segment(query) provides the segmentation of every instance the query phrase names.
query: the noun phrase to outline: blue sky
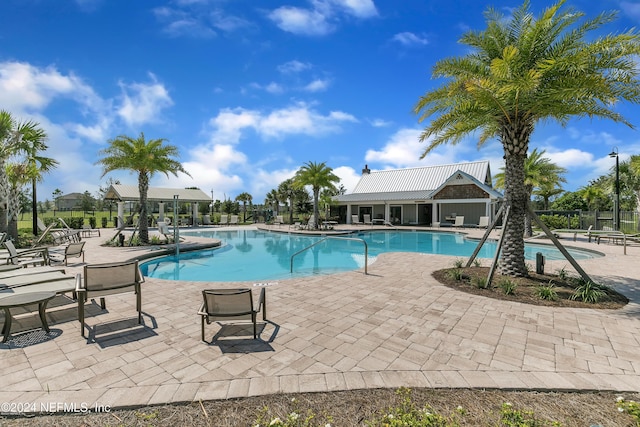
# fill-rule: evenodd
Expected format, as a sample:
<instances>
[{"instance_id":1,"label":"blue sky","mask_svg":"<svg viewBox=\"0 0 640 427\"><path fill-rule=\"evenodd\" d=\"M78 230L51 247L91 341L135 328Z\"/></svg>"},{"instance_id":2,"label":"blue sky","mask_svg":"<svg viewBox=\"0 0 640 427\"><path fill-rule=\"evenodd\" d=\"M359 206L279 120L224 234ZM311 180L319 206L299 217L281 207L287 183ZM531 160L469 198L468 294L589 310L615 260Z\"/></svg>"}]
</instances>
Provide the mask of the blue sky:
<instances>
[{"instance_id":1,"label":"blue sky","mask_svg":"<svg viewBox=\"0 0 640 427\"><path fill-rule=\"evenodd\" d=\"M485 29L484 12L489 5L508 14L521 1L421 0L4 0L0 1L0 108L10 111L17 119L38 121L48 134L49 155L61 163L38 187L38 200L51 199L56 187L65 193L89 191L94 194L111 177L125 184L137 184L137 177L125 171L104 176L95 162L108 140L122 134L136 136L142 131L147 138L165 138L180 149L180 160L193 177L155 175L151 185L167 187L198 187L217 199L232 198L245 191L253 196L254 203L262 203L266 194L308 161L328 163L349 191L354 187L365 164L372 170L421 166L488 159L494 175L502 165L502 148L497 140L478 149L474 137L456 146L442 146L420 161L425 145L417 142L421 127L411 109L421 95L442 83L430 77L433 64L444 57L464 55L466 48L457 42L464 31ZM552 123L539 125L529 147L544 149L553 162L568 169L566 190L575 190L610 170L615 161L607 156L616 146L622 160L640 152L640 134L622 124L588 119L570 122L566 129ZM640 3L636 0L569 0L567 4L593 17L604 10L619 10L619 17L605 32L624 31L640 23ZM622 104L617 107L635 125L640 127L640 106ZM536 12L551 3L532 0Z\"/></svg>"}]
</instances>

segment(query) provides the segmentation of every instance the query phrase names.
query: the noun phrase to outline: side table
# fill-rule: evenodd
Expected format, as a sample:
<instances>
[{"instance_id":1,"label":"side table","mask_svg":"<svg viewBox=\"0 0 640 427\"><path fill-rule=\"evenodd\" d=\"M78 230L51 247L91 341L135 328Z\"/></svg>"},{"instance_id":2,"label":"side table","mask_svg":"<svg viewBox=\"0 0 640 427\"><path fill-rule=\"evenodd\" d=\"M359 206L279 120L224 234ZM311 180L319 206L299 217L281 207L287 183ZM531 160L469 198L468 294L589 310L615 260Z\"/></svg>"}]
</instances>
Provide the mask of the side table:
<instances>
[{"instance_id":1,"label":"side table","mask_svg":"<svg viewBox=\"0 0 640 427\"><path fill-rule=\"evenodd\" d=\"M56 292L32 292L30 293L25 293L17 294L5 297L0 297L0 308L4 309L4 326L2 330L3 338L2 343L5 343L8 339L10 335L10 331L12 320L10 309L34 304L38 303L39 314L42 324L44 330L48 333L50 332L46 318L46 307L49 301L56 296Z\"/></svg>"}]
</instances>

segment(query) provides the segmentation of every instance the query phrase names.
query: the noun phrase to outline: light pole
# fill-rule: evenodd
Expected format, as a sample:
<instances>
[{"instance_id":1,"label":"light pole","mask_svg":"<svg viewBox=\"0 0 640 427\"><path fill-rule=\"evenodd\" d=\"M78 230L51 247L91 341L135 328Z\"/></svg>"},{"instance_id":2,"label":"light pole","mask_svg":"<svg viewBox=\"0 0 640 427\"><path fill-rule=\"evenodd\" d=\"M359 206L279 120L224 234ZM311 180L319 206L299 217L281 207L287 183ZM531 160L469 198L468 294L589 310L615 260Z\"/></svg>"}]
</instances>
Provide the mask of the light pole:
<instances>
[{"instance_id":1,"label":"light pole","mask_svg":"<svg viewBox=\"0 0 640 427\"><path fill-rule=\"evenodd\" d=\"M616 170L615 187L616 197L614 209L615 211L615 230L620 230L620 192L619 169L619 159L618 148L614 146L614 150L608 156L612 158L615 157L616 161Z\"/></svg>"},{"instance_id":2,"label":"light pole","mask_svg":"<svg viewBox=\"0 0 640 427\"><path fill-rule=\"evenodd\" d=\"M214 192L212 188L211 192L211 196L210 213L213 220L213 211L214 201L213 197L215 196L213 194Z\"/></svg>"}]
</instances>

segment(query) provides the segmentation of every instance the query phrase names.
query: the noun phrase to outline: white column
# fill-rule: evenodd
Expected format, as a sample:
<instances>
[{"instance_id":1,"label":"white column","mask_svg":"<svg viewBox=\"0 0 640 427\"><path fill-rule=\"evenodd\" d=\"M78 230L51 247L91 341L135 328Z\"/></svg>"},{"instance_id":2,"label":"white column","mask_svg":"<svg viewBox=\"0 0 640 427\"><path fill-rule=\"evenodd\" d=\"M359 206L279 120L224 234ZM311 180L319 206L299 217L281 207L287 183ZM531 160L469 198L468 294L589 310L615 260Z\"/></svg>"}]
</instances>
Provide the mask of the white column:
<instances>
[{"instance_id":1,"label":"white column","mask_svg":"<svg viewBox=\"0 0 640 427\"><path fill-rule=\"evenodd\" d=\"M434 201L433 203L432 214L432 226L439 226L438 215L438 211L439 207L438 203Z\"/></svg>"},{"instance_id":2,"label":"white column","mask_svg":"<svg viewBox=\"0 0 640 427\"><path fill-rule=\"evenodd\" d=\"M159 203L159 210L158 221L163 222L164 220L164 203L165 202L161 201Z\"/></svg>"},{"instance_id":3,"label":"white column","mask_svg":"<svg viewBox=\"0 0 640 427\"><path fill-rule=\"evenodd\" d=\"M351 208L351 204L347 204L346 222L347 224L351 224L352 223L351 216L352 209Z\"/></svg>"},{"instance_id":4,"label":"white column","mask_svg":"<svg viewBox=\"0 0 640 427\"><path fill-rule=\"evenodd\" d=\"M198 225L198 221L197 223L198 217L198 209L199 203L197 202L193 203L192 204L192 223L194 226Z\"/></svg>"},{"instance_id":5,"label":"white column","mask_svg":"<svg viewBox=\"0 0 640 427\"><path fill-rule=\"evenodd\" d=\"M123 227L124 223L124 203L123 201L119 201L118 203L117 201L117 216L118 220L117 223L117 227L119 228Z\"/></svg>"},{"instance_id":6,"label":"white column","mask_svg":"<svg viewBox=\"0 0 640 427\"><path fill-rule=\"evenodd\" d=\"M390 207L388 203L386 201L385 203L385 210L384 217L385 221L390 223Z\"/></svg>"}]
</instances>

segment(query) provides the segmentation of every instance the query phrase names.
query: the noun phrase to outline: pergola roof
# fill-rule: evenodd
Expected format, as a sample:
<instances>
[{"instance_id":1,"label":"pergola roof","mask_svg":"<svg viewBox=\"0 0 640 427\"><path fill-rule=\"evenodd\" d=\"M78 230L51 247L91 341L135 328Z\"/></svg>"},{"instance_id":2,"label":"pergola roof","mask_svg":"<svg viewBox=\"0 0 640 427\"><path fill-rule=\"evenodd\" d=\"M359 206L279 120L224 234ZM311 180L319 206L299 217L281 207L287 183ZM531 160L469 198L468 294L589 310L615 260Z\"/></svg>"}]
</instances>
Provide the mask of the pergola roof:
<instances>
[{"instance_id":1,"label":"pergola roof","mask_svg":"<svg viewBox=\"0 0 640 427\"><path fill-rule=\"evenodd\" d=\"M167 202L172 201L176 194L181 202L202 202L211 203L211 197L201 190L197 189L163 188L155 187L149 187L147 195L148 201L160 202L161 201ZM104 197L105 200L132 201L140 201L140 194L137 185L125 185L115 184L110 186Z\"/></svg>"}]
</instances>

